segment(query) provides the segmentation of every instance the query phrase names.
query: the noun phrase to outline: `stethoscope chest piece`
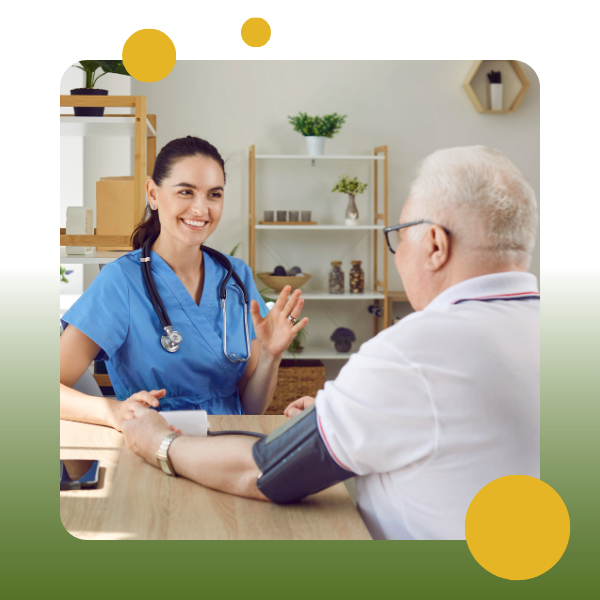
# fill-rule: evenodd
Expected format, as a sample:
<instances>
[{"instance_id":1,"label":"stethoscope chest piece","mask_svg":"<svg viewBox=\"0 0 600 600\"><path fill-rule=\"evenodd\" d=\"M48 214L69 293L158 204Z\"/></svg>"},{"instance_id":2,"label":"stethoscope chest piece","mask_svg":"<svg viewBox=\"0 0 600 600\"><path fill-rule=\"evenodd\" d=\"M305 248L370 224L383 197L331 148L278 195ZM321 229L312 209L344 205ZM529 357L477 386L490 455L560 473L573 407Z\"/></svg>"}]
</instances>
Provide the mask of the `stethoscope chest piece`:
<instances>
[{"instance_id":1,"label":"stethoscope chest piece","mask_svg":"<svg viewBox=\"0 0 600 600\"><path fill-rule=\"evenodd\" d=\"M223 351L228 360L235 363L246 362L250 359L251 349L248 327L248 311L249 301L246 289L242 281L233 268L228 258L219 252L202 245L202 250L221 264L227 273L220 286L219 293L221 299L223 315ZM166 310L155 284L150 266L150 249L157 236L156 234L147 239L142 249L141 262L143 278L152 304L165 332L160 339L162 347L171 354L177 351L182 341L180 332L174 331ZM226 287L232 276L236 284L236 288L243 297L244 313L244 324L247 358L240 358L233 353L228 353L226 345L227 334L225 301L226 297Z\"/></svg>"},{"instance_id":2,"label":"stethoscope chest piece","mask_svg":"<svg viewBox=\"0 0 600 600\"><path fill-rule=\"evenodd\" d=\"M179 346L182 341L182 337L180 333L172 329L172 327L168 326L164 328L166 333L161 337L161 344L163 348L167 351L171 353L176 352L179 348Z\"/></svg>"}]
</instances>

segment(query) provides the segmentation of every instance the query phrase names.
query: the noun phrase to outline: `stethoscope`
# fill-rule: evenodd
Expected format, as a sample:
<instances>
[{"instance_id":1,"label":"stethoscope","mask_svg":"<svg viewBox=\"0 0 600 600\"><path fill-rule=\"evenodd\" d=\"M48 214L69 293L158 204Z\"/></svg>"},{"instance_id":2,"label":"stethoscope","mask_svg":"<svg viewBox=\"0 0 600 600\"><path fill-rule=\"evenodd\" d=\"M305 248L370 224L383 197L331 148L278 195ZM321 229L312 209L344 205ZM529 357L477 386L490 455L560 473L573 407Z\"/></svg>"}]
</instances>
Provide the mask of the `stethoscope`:
<instances>
[{"instance_id":1,"label":"stethoscope","mask_svg":"<svg viewBox=\"0 0 600 600\"><path fill-rule=\"evenodd\" d=\"M223 317L223 351L228 360L235 363L246 362L250 359L251 354L248 325L248 297L246 288L227 257L214 249L202 245L201 250L213 258L223 266L227 273L220 286L220 293ZM182 341L182 335L173 328L167 312L155 285L150 265L150 249L158 235L154 235L149 238L142 247L141 266L146 287L157 315L165 332L160 341L163 348L168 352L172 353L177 351ZM226 309L227 284L232 276L243 297L244 305L244 322L247 358L239 358L236 354L227 352L226 342L227 338Z\"/></svg>"}]
</instances>

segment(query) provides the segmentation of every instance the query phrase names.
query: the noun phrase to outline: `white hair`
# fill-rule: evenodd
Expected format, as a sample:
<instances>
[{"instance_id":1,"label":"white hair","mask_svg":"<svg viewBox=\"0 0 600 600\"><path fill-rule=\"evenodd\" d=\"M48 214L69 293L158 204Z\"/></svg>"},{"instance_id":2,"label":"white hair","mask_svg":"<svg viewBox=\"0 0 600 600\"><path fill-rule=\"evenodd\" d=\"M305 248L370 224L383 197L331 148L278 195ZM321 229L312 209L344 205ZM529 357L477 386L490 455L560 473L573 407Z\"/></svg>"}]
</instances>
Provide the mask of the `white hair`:
<instances>
[{"instance_id":1,"label":"white hair","mask_svg":"<svg viewBox=\"0 0 600 600\"><path fill-rule=\"evenodd\" d=\"M500 260L528 266L530 262L538 223L537 205L534 191L519 169L500 151L481 146L472 146L439 150L428 156L420 166L416 180L412 184L408 204L411 220L425 218L445 227L451 232L452 239L459 245L469 250L491 253ZM420 235L424 233L422 227L409 228L410 235Z\"/></svg>"}]
</instances>

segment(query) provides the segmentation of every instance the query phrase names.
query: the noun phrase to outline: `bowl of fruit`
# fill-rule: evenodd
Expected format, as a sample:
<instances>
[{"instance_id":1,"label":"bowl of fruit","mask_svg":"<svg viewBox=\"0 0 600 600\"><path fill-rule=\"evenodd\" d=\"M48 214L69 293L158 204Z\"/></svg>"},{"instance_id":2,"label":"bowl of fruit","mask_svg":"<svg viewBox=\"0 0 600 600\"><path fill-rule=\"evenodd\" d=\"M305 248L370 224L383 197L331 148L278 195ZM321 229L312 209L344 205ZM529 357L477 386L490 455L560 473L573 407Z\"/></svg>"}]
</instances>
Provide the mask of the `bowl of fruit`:
<instances>
[{"instance_id":1,"label":"bowl of fruit","mask_svg":"<svg viewBox=\"0 0 600 600\"><path fill-rule=\"evenodd\" d=\"M303 273L297 265L288 271L282 266L277 266L272 273L264 272L256 273L256 277L269 288L279 293L286 285L290 285L293 291L302 287L313 275Z\"/></svg>"}]
</instances>

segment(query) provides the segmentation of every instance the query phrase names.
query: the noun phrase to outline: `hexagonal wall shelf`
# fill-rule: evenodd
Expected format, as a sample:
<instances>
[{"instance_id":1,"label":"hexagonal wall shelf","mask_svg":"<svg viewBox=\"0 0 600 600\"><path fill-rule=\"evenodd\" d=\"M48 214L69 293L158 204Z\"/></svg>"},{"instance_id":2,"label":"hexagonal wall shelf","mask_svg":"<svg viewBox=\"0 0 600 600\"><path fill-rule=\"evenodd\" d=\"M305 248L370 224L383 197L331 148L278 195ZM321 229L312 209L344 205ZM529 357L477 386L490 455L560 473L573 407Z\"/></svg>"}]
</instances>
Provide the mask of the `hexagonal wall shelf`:
<instances>
[{"instance_id":1,"label":"hexagonal wall shelf","mask_svg":"<svg viewBox=\"0 0 600 600\"><path fill-rule=\"evenodd\" d=\"M480 99L473 88L472 83L484 60L475 61L464 82L463 87L477 112L487 114L505 114L511 112L515 112L531 85L518 61L512 60L506 61L509 63L520 82L521 86L509 109L493 110L485 109L482 104Z\"/></svg>"}]
</instances>

